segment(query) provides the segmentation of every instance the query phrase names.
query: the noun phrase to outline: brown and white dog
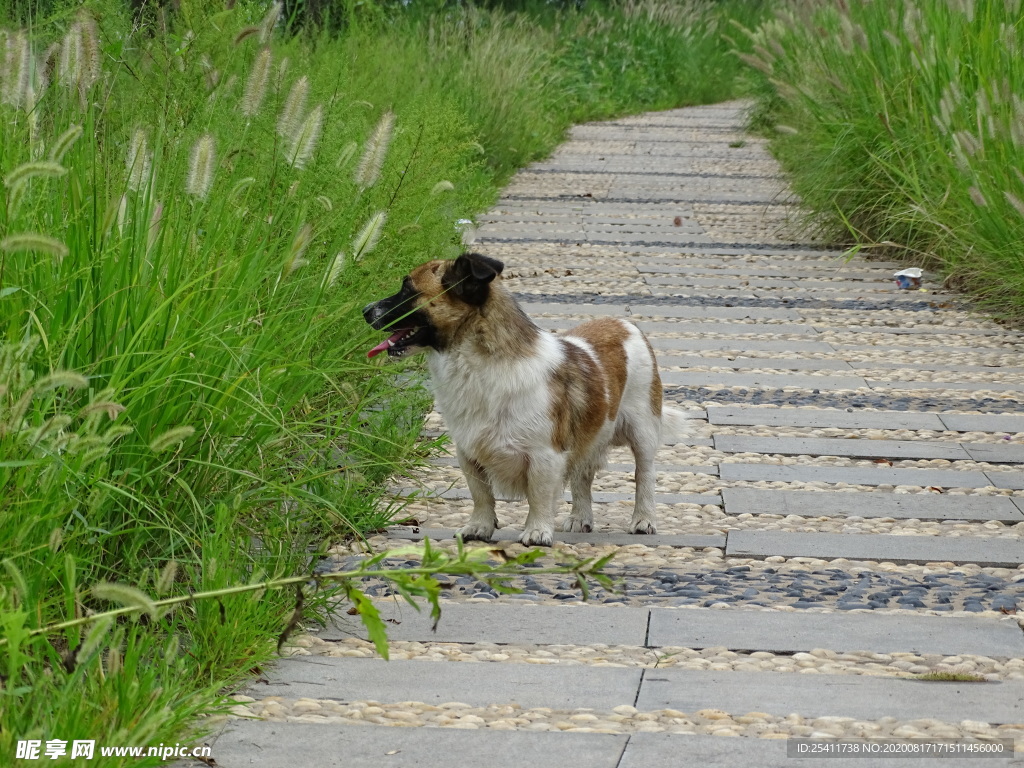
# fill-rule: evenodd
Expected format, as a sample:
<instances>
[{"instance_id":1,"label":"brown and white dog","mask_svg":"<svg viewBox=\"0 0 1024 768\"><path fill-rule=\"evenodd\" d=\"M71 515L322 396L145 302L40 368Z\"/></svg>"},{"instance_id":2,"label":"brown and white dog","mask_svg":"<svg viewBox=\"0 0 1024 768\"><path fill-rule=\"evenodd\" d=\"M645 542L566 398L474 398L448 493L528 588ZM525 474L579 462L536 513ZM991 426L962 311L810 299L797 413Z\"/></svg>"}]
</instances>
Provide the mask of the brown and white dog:
<instances>
[{"instance_id":1,"label":"brown and white dog","mask_svg":"<svg viewBox=\"0 0 1024 768\"><path fill-rule=\"evenodd\" d=\"M567 481L572 489L572 512L562 527L567 531L593 531L591 485L610 445L630 445L635 461L636 502L628 531L640 534L656 533L654 455L661 442L663 421L678 433L686 418L677 410L662 406L662 384L652 349L642 332L629 322L610 318L595 319L557 336L535 326L501 283L502 262L470 252L452 261L432 260L412 270L397 294L366 306L362 314L374 329L392 331L391 336L368 353L372 357L385 351L392 357L426 349L435 398L456 445L458 461L468 481L474 507L469 523L457 533L464 539L490 540L496 528L495 496L528 499L529 511L521 541L525 545L551 546L557 507Z\"/></svg>"}]
</instances>

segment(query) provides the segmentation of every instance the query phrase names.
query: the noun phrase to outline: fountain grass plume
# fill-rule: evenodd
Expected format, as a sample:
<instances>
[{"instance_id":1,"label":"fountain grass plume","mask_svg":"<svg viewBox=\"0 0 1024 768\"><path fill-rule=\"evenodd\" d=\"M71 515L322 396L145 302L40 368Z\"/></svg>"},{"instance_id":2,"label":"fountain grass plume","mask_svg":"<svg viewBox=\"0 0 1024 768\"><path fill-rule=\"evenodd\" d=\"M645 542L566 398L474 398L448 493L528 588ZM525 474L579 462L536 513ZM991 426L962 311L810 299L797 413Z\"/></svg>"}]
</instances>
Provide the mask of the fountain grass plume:
<instances>
[{"instance_id":1,"label":"fountain grass plume","mask_svg":"<svg viewBox=\"0 0 1024 768\"><path fill-rule=\"evenodd\" d=\"M346 256L344 252L339 252L332 261L331 265L324 279L324 287L328 288L333 287L346 265Z\"/></svg>"},{"instance_id":2,"label":"fountain grass plume","mask_svg":"<svg viewBox=\"0 0 1024 768\"><path fill-rule=\"evenodd\" d=\"M352 247L352 261L358 262L378 244L387 216L387 211L378 211L369 219L353 240Z\"/></svg>"},{"instance_id":3,"label":"fountain grass plume","mask_svg":"<svg viewBox=\"0 0 1024 768\"><path fill-rule=\"evenodd\" d=\"M312 157L321 133L323 121L323 109L322 105L317 105L309 114L299 127L298 131L292 140L291 163L296 169L303 169Z\"/></svg>"},{"instance_id":4,"label":"fountain grass plume","mask_svg":"<svg viewBox=\"0 0 1024 768\"><path fill-rule=\"evenodd\" d=\"M23 104L30 79L31 65L31 47L26 33L20 31L8 34L4 50L3 70L0 91L0 102L5 103L15 108L20 108Z\"/></svg>"},{"instance_id":5,"label":"fountain grass plume","mask_svg":"<svg viewBox=\"0 0 1024 768\"><path fill-rule=\"evenodd\" d=\"M270 7L259 25L259 43L266 44L270 39L274 29L281 17L283 6L281 2L274 2Z\"/></svg>"},{"instance_id":6,"label":"fountain grass plume","mask_svg":"<svg viewBox=\"0 0 1024 768\"><path fill-rule=\"evenodd\" d=\"M301 76L293 85L287 97L279 117L277 125L277 134L287 139L294 137L299 129L304 111L309 89L309 82L307 76Z\"/></svg>"},{"instance_id":7,"label":"fountain grass plume","mask_svg":"<svg viewBox=\"0 0 1024 768\"><path fill-rule=\"evenodd\" d=\"M395 116L393 112L387 111L381 117L368 142L356 171L355 178L356 183L363 189L370 188L378 181L393 134Z\"/></svg>"},{"instance_id":8,"label":"fountain grass plume","mask_svg":"<svg viewBox=\"0 0 1024 768\"><path fill-rule=\"evenodd\" d=\"M148 149L148 141L146 131L141 127L136 129L133 133L126 159L126 164L128 175L127 183L129 188L137 192L143 189L149 180L152 166L151 161L152 156Z\"/></svg>"},{"instance_id":9,"label":"fountain grass plume","mask_svg":"<svg viewBox=\"0 0 1024 768\"><path fill-rule=\"evenodd\" d=\"M186 183L186 189L187 193L201 200L205 200L212 186L216 159L215 139L210 135L206 134L199 138L192 149Z\"/></svg>"},{"instance_id":10,"label":"fountain grass plume","mask_svg":"<svg viewBox=\"0 0 1024 768\"><path fill-rule=\"evenodd\" d=\"M55 141L49 153L49 159L54 162L60 163L67 152L83 134L83 129L81 125L70 125Z\"/></svg>"},{"instance_id":11,"label":"fountain grass plume","mask_svg":"<svg viewBox=\"0 0 1024 768\"><path fill-rule=\"evenodd\" d=\"M358 148L358 144L354 141L350 141L342 150L336 162L336 168L340 170L347 166L354 156Z\"/></svg>"},{"instance_id":12,"label":"fountain grass plume","mask_svg":"<svg viewBox=\"0 0 1024 768\"><path fill-rule=\"evenodd\" d=\"M289 248L282 270L282 275L287 276L305 264L304 254L312 241L313 235L313 228L311 224L304 221L297 231Z\"/></svg>"},{"instance_id":13,"label":"fountain grass plume","mask_svg":"<svg viewBox=\"0 0 1024 768\"><path fill-rule=\"evenodd\" d=\"M22 233L7 236L0 241L0 250L8 253L25 252L34 252L47 254L59 259L62 259L68 255L69 249L63 242L55 238L38 233Z\"/></svg>"},{"instance_id":14,"label":"fountain grass plume","mask_svg":"<svg viewBox=\"0 0 1024 768\"><path fill-rule=\"evenodd\" d=\"M4 186L10 189L16 189L31 179L37 177L59 178L67 173L67 169L59 163L52 160L43 160L24 163L11 170L3 179Z\"/></svg>"},{"instance_id":15,"label":"fountain grass plume","mask_svg":"<svg viewBox=\"0 0 1024 768\"><path fill-rule=\"evenodd\" d=\"M251 117L257 114L264 100L272 66L272 54L270 48L263 48L257 55L253 63L241 104L241 110L244 115Z\"/></svg>"}]
</instances>

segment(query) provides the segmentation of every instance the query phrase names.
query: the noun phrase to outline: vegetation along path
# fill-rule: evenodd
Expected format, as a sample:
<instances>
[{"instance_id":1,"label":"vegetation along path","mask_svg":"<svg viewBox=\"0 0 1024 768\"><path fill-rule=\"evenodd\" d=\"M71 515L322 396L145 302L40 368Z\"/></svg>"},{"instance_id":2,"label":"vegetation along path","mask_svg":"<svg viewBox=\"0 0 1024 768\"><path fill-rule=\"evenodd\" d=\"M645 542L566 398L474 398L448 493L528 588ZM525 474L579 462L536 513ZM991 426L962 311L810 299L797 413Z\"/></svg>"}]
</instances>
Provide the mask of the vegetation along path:
<instances>
[{"instance_id":1,"label":"vegetation along path","mask_svg":"<svg viewBox=\"0 0 1024 768\"><path fill-rule=\"evenodd\" d=\"M378 659L355 617L344 616L320 635L296 637L292 653L242 696L213 752L220 766L610 767L788 765L786 737L949 738L1024 746L1024 639L1016 612L1024 606L1024 409L1024 336L980 317L926 279L923 290L897 290L891 275L898 265L850 259L784 234L797 208L762 140L743 132L745 104L735 102L579 126L552 158L520 172L482 224L475 248L506 263L505 281L544 328L563 329L593 316L629 316L648 334L659 355L668 400L692 412L695 427L685 441L664 447L658 458L659 534L641 538L623 533L633 503L630 456L617 451L595 485L597 534L562 534L556 549L586 558L615 550L608 571L622 580L619 593L594 587L587 603L564 576L522 578L522 594L503 595L472 579L451 579L439 627L386 595L387 585L367 585L390 619L391 662ZM445 545L470 511L467 489L452 458L443 458L395 493L419 492L407 508L417 522L370 540L379 551L430 536ZM872 758L870 765L1001 765L1010 760ZM524 504L500 503L500 522L522 529ZM829 758L799 760L801 766L867 765ZM333 555L332 568L358 556L347 550ZM954 673L952 682L920 679L934 672Z\"/></svg>"}]
</instances>

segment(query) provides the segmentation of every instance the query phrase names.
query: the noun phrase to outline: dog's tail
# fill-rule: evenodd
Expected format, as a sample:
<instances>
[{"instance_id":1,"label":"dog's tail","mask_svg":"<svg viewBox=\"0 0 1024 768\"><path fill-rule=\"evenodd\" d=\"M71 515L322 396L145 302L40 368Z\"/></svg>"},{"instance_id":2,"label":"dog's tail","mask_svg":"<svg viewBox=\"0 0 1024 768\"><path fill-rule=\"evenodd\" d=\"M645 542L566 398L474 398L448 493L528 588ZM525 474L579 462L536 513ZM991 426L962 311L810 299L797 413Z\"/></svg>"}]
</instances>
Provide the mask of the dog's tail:
<instances>
[{"instance_id":1,"label":"dog's tail","mask_svg":"<svg viewBox=\"0 0 1024 768\"><path fill-rule=\"evenodd\" d=\"M662 442L674 442L686 437L693 432L695 420L688 417L687 413L677 408L666 406L662 406L661 435Z\"/></svg>"}]
</instances>

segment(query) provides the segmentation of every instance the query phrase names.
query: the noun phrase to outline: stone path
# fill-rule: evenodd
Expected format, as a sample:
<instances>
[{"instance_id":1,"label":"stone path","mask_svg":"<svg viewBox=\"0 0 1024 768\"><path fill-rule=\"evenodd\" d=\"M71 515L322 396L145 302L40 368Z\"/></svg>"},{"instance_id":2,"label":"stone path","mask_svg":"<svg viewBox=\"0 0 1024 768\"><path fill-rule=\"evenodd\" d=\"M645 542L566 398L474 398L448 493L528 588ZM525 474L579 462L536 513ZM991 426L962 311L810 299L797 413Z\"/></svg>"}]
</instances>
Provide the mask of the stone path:
<instances>
[{"instance_id":1,"label":"stone path","mask_svg":"<svg viewBox=\"0 0 1024 768\"><path fill-rule=\"evenodd\" d=\"M380 661L351 617L341 616L321 634L297 637L288 657L240 697L213 751L220 766L544 766L602 768L678 766L1010 765L1010 757L787 758L787 738L952 739L1024 750L1024 638L1017 613L1024 605L1024 353L1024 336L970 312L963 301L926 279L924 291L897 291L890 277L898 265L852 259L793 238L786 223L799 212L762 140L743 133L743 104L727 103L580 126L550 160L519 173L482 224L475 248L506 263L505 281L544 328L563 329L595 315L628 316L647 332L659 356L668 399L694 417L693 434L658 454L659 536L633 538L623 532L632 504L631 456L617 451L595 485L596 534L562 534L556 549L586 558L616 550L610 569L621 589L595 589L588 604L567 580L543 574L518 580L523 594L503 595L472 579L450 579L439 629L388 595L387 584L365 584L391 622L392 662ZM446 546L471 509L464 481L450 456L396 485L413 523L370 539L377 552L429 536ZM501 502L499 538L512 539L525 518L524 504ZM920 680L920 674L939 671L975 675L981 682ZM346 567L359 554L340 548L322 568ZM432 413L430 433L444 428Z\"/></svg>"}]
</instances>

